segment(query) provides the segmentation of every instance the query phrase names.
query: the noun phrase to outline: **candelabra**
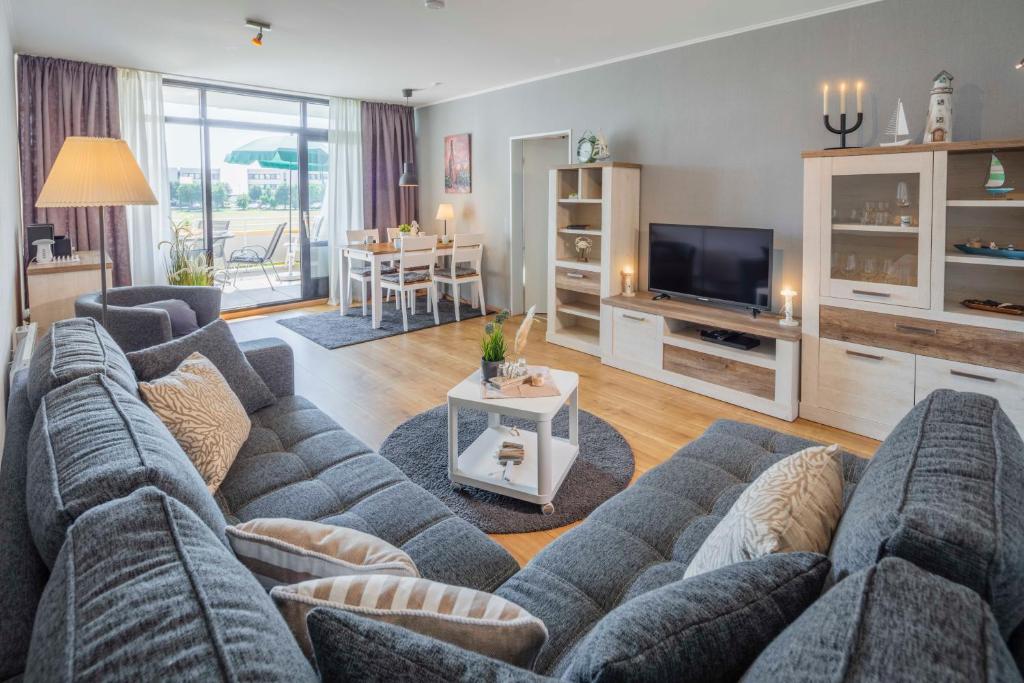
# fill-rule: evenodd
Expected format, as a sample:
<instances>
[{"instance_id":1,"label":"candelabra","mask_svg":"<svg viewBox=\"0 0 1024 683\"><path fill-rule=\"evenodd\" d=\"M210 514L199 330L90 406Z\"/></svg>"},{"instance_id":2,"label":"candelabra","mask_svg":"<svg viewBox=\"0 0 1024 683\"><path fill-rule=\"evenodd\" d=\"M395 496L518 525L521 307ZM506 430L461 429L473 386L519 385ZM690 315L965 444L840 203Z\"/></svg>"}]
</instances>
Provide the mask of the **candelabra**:
<instances>
[{"instance_id":1,"label":"candelabra","mask_svg":"<svg viewBox=\"0 0 1024 683\"><path fill-rule=\"evenodd\" d=\"M854 132L859 129L863 122L864 117L863 112L857 112L856 123L851 127L847 128L847 113L840 113L840 123L839 128L833 127L830 122L830 115L824 114L824 123L827 130L834 134L840 135L840 146L827 149L847 149L846 138L847 135Z\"/></svg>"}]
</instances>

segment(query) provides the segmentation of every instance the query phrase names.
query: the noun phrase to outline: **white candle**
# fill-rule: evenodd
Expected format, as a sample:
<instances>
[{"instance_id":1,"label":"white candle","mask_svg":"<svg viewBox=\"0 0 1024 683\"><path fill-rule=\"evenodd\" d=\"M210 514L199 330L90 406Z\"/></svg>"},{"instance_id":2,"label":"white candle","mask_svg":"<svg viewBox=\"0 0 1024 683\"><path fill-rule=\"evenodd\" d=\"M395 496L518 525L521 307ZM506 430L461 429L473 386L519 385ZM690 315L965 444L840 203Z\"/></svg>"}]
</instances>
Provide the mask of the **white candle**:
<instances>
[{"instance_id":1,"label":"white candle","mask_svg":"<svg viewBox=\"0 0 1024 683\"><path fill-rule=\"evenodd\" d=\"M840 88L840 114L846 114L846 83L841 81Z\"/></svg>"},{"instance_id":2,"label":"white candle","mask_svg":"<svg viewBox=\"0 0 1024 683\"><path fill-rule=\"evenodd\" d=\"M858 81L856 85L856 99L857 113L863 113L863 108L862 96L863 82Z\"/></svg>"},{"instance_id":3,"label":"white candle","mask_svg":"<svg viewBox=\"0 0 1024 683\"><path fill-rule=\"evenodd\" d=\"M823 89L823 114L827 117L829 113L828 108L829 100L828 102L829 90L829 86L826 82Z\"/></svg>"}]
</instances>

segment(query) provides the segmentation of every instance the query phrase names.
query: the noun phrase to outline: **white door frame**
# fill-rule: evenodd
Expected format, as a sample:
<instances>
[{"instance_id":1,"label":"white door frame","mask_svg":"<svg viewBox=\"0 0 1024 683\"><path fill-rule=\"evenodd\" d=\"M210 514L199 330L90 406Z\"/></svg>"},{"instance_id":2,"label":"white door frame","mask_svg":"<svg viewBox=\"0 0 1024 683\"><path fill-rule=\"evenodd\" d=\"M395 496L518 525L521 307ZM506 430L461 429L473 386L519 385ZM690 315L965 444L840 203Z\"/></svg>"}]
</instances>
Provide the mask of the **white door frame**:
<instances>
[{"instance_id":1,"label":"white door frame","mask_svg":"<svg viewBox=\"0 0 1024 683\"><path fill-rule=\"evenodd\" d=\"M525 268L524 264L525 230L521 215L522 191L522 155L515 156L516 145L531 139L555 139L565 137L567 142L567 163L573 163L573 147L572 128L563 130L514 136L509 137L509 204L508 208L510 281L509 310L513 315L525 313ZM519 180L518 185L518 197L520 205L519 216L517 221L514 205L518 175Z\"/></svg>"}]
</instances>

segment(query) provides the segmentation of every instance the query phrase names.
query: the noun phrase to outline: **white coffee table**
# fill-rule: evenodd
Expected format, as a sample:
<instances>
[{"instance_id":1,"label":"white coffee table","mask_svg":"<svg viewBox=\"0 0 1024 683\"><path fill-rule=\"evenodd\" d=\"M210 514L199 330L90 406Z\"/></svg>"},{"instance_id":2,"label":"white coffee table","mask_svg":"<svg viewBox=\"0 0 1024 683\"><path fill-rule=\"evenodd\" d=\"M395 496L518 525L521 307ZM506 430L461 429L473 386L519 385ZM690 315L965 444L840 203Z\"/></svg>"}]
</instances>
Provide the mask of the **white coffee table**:
<instances>
[{"instance_id":1,"label":"white coffee table","mask_svg":"<svg viewBox=\"0 0 1024 683\"><path fill-rule=\"evenodd\" d=\"M486 400L482 398L479 370L448 392L449 459L448 474L454 488L470 486L541 505L543 514L554 513L553 499L578 455L578 375L573 372L551 369L551 376L561 395L551 397ZM458 413L461 408L476 409L488 413L488 427L460 456L458 440ZM525 457L521 464L509 468L508 480L504 478L504 467L497 462L495 455L501 442L506 440L524 443ZM552 437L551 422L555 415L568 402L570 409L568 439ZM499 424L502 415L528 420L536 423L536 431L518 430L519 436L512 435L512 428Z\"/></svg>"}]
</instances>

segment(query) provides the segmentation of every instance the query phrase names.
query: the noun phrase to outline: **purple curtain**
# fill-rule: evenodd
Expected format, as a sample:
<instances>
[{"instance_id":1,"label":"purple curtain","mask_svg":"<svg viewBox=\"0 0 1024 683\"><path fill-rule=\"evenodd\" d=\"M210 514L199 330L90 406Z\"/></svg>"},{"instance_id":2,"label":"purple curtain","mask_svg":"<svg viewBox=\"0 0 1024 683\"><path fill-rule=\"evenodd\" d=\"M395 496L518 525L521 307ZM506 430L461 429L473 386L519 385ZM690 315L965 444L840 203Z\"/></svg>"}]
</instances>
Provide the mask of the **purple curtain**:
<instances>
[{"instance_id":1,"label":"purple curtain","mask_svg":"<svg viewBox=\"0 0 1024 683\"><path fill-rule=\"evenodd\" d=\"M416 220L418 213L417 188L399 188L398 183L404 162L415 163L415 137L413 111L410 107L392 104L362 102L361 107L364 224L366 229L378 229L382 239L386 237L385 229Z\"/></svg>"},{"instance_id":2,"label":"purple curtain","mask_svg":"<svg viewBox=\"0 0 1024 683\"><path fill-rule=\"evenodd\" d=\"M100 229L105 230L108 256L113 266L114 285L130 285L129 245L124 207L56 209L36 209L35 203L65 138L71 136L85 136L121 138L116 68L60 59L26 56L18 56L19 149L21 164L23 224L53 223L56 235L68 235L77 250L98 250Z\"/></svg>"}]
</instances>

